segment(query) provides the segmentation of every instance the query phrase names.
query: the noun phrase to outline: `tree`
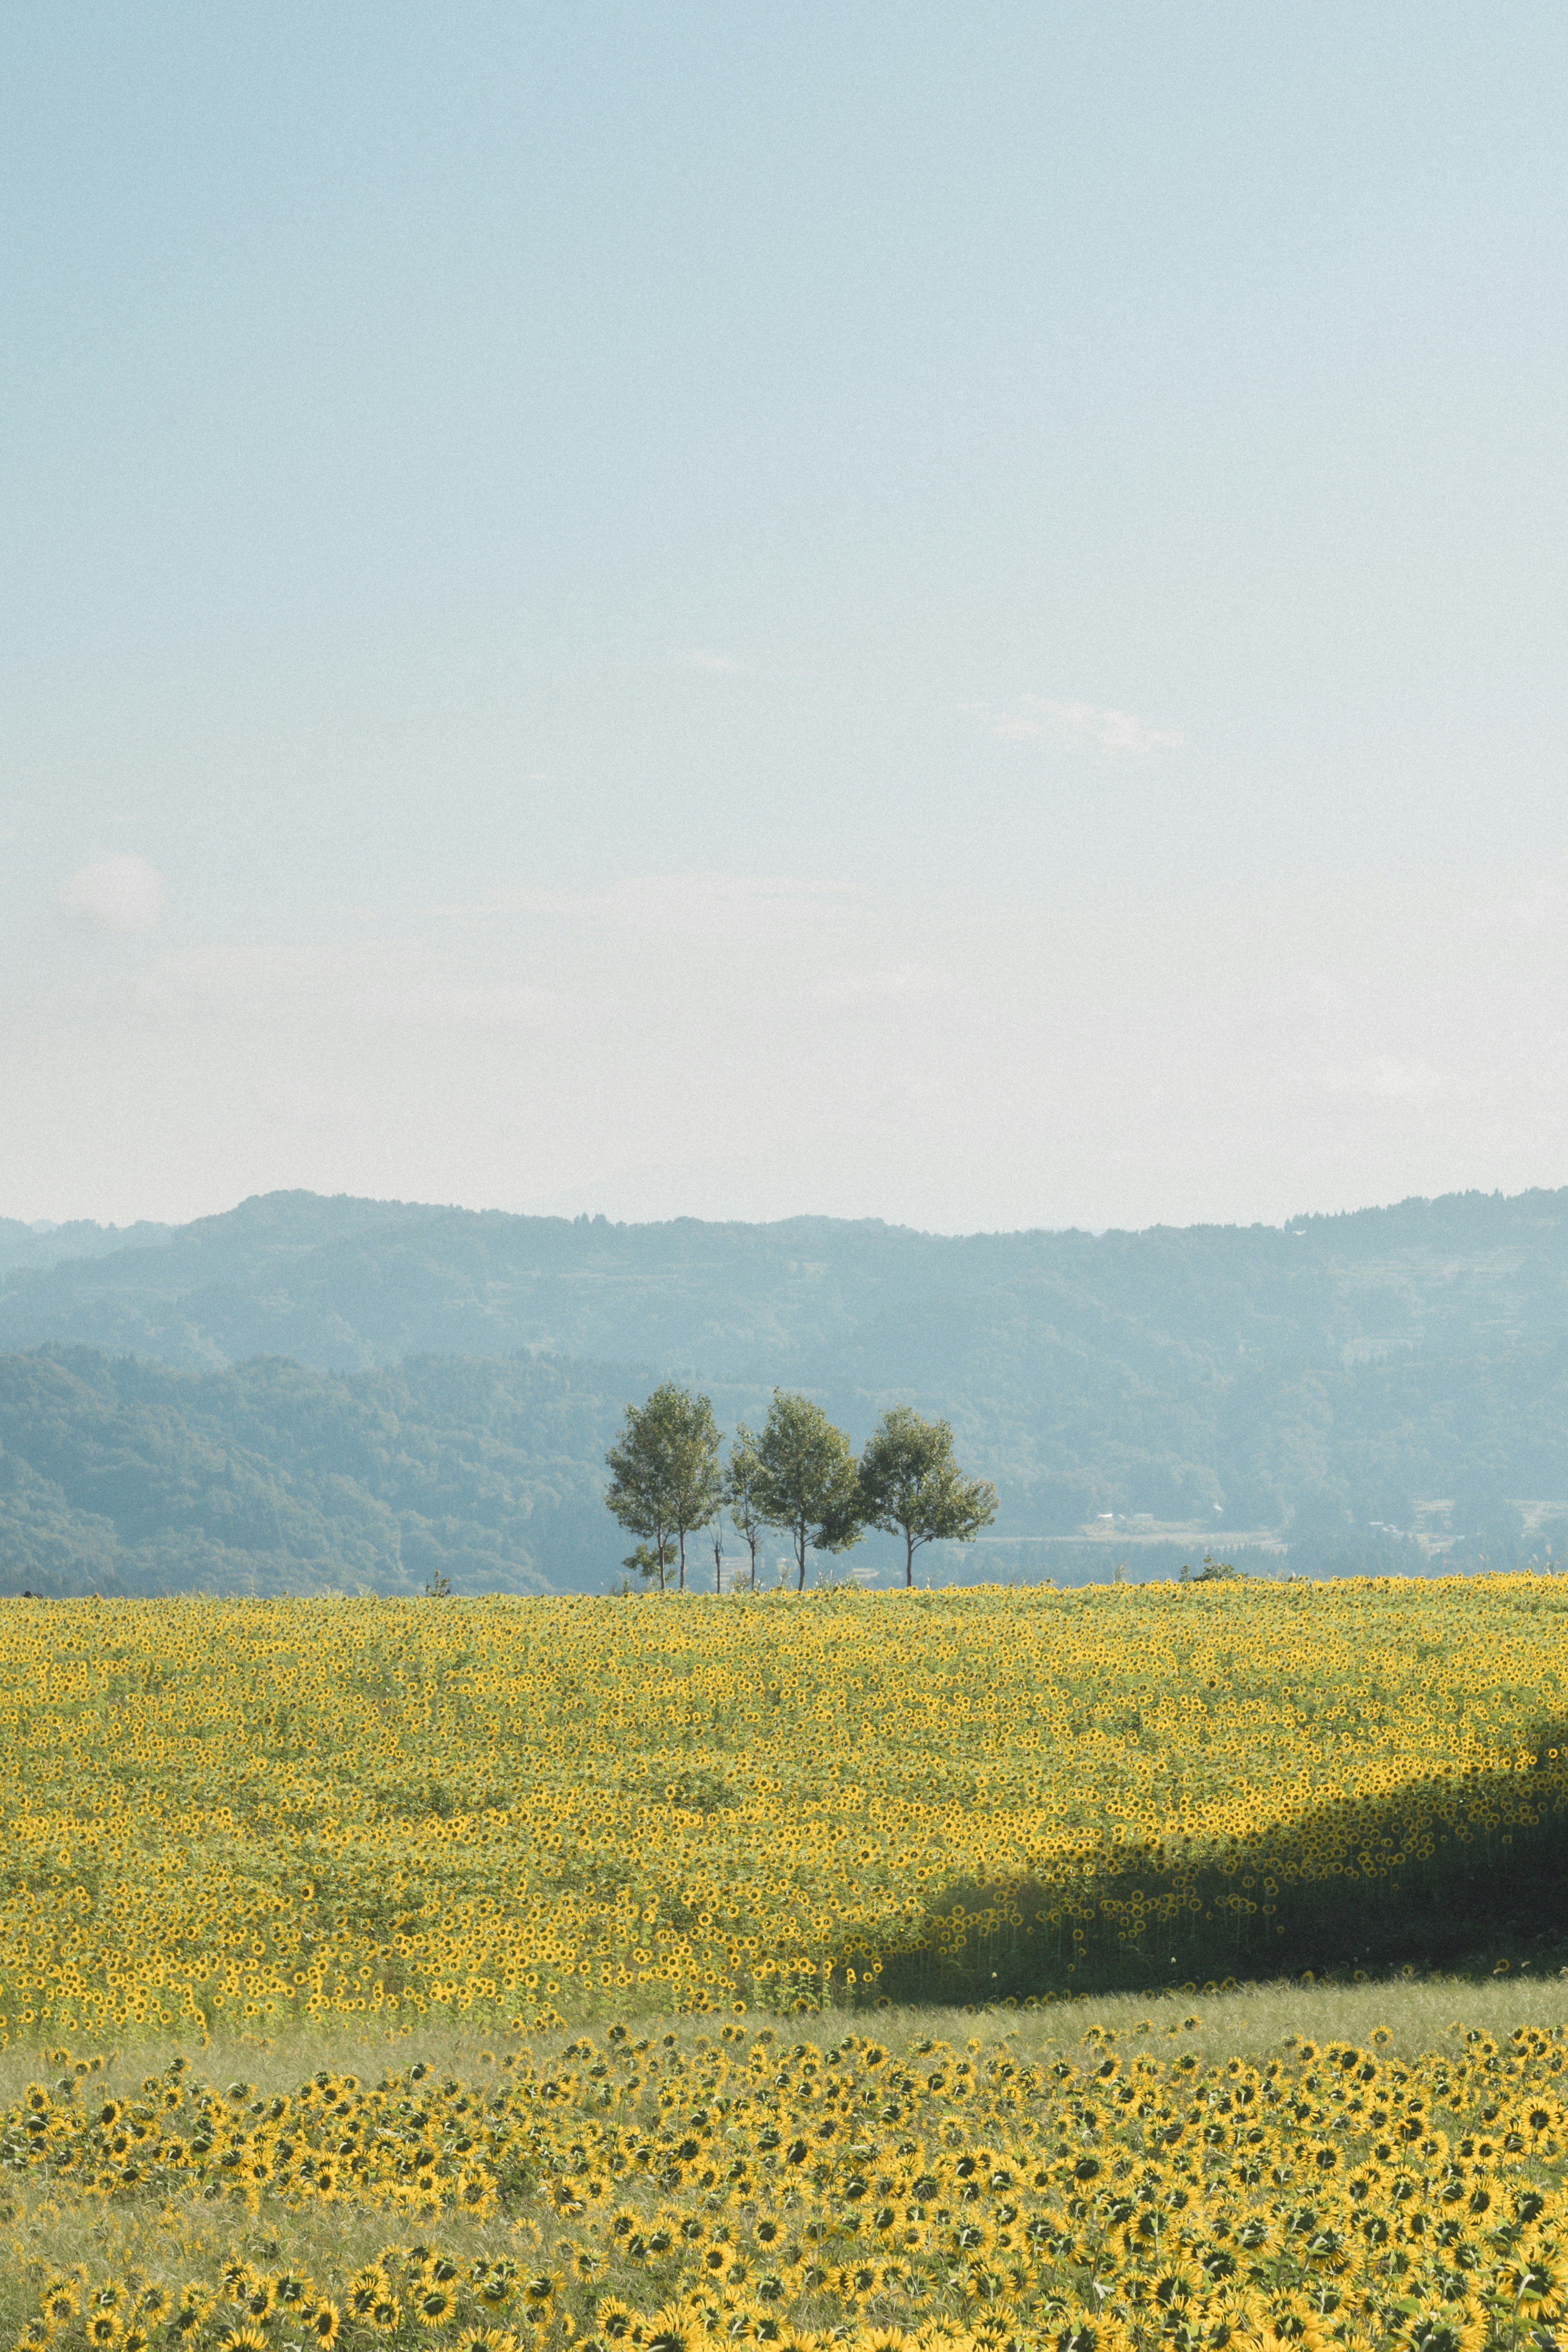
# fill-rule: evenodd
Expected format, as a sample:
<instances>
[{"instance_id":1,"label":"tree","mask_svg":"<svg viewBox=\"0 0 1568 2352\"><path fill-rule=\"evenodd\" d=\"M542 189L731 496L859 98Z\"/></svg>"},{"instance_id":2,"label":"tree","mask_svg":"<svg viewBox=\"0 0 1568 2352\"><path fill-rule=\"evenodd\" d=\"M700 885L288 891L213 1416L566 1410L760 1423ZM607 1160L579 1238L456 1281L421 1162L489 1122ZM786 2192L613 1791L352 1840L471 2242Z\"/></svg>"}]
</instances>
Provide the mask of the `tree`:
<instances>
[{"instance_id":1,"label":"tree","mask_svg":"<svg viewBox=\"0 0 1568 2352\"><path fill-rule=\"evenodd\" d=\"M863 1523L903 1536L906 1543L906 1588L912 1586L913 1552L932 1540L968 1541L994 1518L999 1505L995 1488L987 1481L965 1479L954 1458L952 1433L947 1421L927 1421L909 1405L900 1405L886 1412L862 1455L857 1475Z\"/></svg>"},{"instance_id":2,"label":"tree","mask_svg":"<svg viewBox=\"0 0 1568 2352\"><path fill-rule=\"evenodd\" d=\"M624 1560L622 1565L628 1570L634 1570L649 1581L657 1574L659 1578L661 1591L665 1589L664 1572L668 1564L672 1548L668 1539L656 1544L639 1542Z\"/></svg>"},{"instance_id":3,"label":"tree","mask_svg":"<svg viewBox=\"0 0 1568 2352\"><path fill-rule=\"evenodd\" d=\"M806 1549L837 1551L847 1549L863 1532L855 1460L847 1437L829 1422L820 1406L802 1395L775 1390L763 1433L757 1443L759 1474L755 1485L755 1501L763 1522L788 1530L797 1562L797 1591L804 1588Z\"/></svg>"},{"instance_id":4,"label":"tree","mask_svg":"<svg viewBox=\"0 0 1568 2352\"><path fill-rule=\"evenodd\" d=\"M750 1559L750 1589L755 1592L759 1540L764 1522L758 1497L762 1469L757 1436L743 1422L736 1428L724 1474L724 1501L731 1520L747 1545Z\"/></svg>"},{"instance_id":5,"label":"tree","mask_svg":"<svg viewBox=\"0 0 1568 2352\"><path fill-rule=\"evenodd\" d=\"M710 1400L668 1381L653 1391L642 1407L627 1405L620 1435L605 1456L612 1475L605 1503L624 1528L652 1545L661 1592L666 1590L666 1563L672 1539L678 1553L679 1589L684 1591L686 1537L710 1521L722 1497L718 1432Z\"/></svg>"}]
</instances>

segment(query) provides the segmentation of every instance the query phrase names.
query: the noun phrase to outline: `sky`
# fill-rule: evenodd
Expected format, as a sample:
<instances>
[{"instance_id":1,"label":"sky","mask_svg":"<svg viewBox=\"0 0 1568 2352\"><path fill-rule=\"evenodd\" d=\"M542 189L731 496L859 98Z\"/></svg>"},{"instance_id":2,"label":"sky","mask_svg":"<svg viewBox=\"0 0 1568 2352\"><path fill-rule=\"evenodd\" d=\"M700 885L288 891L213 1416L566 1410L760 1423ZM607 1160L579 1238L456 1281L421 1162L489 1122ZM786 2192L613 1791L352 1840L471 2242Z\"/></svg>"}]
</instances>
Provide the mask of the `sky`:
<instances>
[{"instance_id":1,"label":"sky","mask_svg":"<svg viewBox=\"0 0 1568 2352\"><path fill-rule=\"evenodd\" d=\"M186 1219L277 1187L618 1217L865 1215L942 1230L1267 1220L1452 1190L1568 1183L1568 660L1564 660L1568 16L1559 5L12 5L0 34L0 1214Z\"/></svg>"}]
</instances>

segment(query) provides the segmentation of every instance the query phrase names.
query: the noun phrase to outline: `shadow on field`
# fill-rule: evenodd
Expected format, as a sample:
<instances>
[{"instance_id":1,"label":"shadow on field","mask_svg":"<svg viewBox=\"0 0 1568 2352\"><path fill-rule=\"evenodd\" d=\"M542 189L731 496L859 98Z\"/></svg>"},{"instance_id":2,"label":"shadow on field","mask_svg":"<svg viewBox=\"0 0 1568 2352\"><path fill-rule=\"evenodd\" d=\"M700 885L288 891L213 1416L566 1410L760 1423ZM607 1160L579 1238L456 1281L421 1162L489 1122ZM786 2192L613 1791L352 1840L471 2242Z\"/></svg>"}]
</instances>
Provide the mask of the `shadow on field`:
<instances>
[{"instance_id":1,"label":"shadow on field","mask_svg":"<svg viewBox=\"0 0 1568 2352\"><path fill-rule=\"evenodd\" d=\"M1107 1845L1060 1881L965 1879L951 1883L929 1907L918 1942L848 1955L860 1971L871 1961L875 1997L903 2002L978 2001L1335 1972L1467 1967L1532 1946L1554 1969L1568 1945L1568 1719L1534 1724L1513 1769L1438 1772L1383 1797L1334 1801L1283 1828L1251 1832L1196 1865L1151 1843Z\"/></svg>"}]
</instances>

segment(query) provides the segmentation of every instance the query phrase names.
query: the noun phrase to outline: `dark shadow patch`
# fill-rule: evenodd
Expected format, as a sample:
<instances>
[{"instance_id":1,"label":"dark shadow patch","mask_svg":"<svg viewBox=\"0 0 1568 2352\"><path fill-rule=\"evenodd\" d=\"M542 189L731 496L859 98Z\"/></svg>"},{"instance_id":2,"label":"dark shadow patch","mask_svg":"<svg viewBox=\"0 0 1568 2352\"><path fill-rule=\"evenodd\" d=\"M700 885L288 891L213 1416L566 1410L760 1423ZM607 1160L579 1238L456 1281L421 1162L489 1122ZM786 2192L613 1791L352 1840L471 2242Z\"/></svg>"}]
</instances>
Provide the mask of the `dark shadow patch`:
<instances>
[{"instance_id":1,"label":"dark shadow patch","mask_svg":"<svg viewBox=\"0 0 1568 2352\"><path fill-rule=\"evenodd\" d=\"M902 2002L971 2002L1214 1984L1289 1975L1459 1967L1527 1947L1568 1944L1568 1722L1550 1719L1531 1727L1525 1761L1512 1770L1435 1772L1385 1797L1335 1801L1284 1829L1252 1832L1194 1865L1149 1843L1111 1848L1059 1882L973 1876L951 1882L932 1903L910 1942L852 1945L843 1957L873 1997Z\"/></svg>"}]
</instances>

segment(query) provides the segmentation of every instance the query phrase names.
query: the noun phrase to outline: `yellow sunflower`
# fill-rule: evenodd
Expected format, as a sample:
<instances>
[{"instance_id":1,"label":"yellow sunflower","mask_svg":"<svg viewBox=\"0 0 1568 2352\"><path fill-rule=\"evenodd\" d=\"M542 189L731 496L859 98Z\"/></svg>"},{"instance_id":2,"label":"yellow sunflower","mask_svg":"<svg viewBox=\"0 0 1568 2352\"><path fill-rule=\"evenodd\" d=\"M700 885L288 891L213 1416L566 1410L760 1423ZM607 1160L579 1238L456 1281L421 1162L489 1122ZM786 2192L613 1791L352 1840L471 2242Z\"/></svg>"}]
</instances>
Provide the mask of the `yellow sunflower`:
<instances>
[{"instance_id":1,"label":"yellow sunflower","mask_svg":"<svg viewBox=\"0 0 1568 2352\"><path fill-rule=\"evenodd\" d=\"M693 2352L695 2331L691 2315L685 2306L678 2303L665 2305L650 2318L643 2341L643 2352Z\"/></svg>"},{"instance_id":2,"label":"yellow sunflower","mask_svg":"<svg viewBox=\"0 0 1568 2352\"><path fill-rule=\"evenodd\" d=\"M552 2315L557 2307L563 2283L559 2276L551 2273L541 2273L529 2278L523 2283L521 2293L524 2311L532 2317L542 2319Z\"/></svg>"}]
</instances>

